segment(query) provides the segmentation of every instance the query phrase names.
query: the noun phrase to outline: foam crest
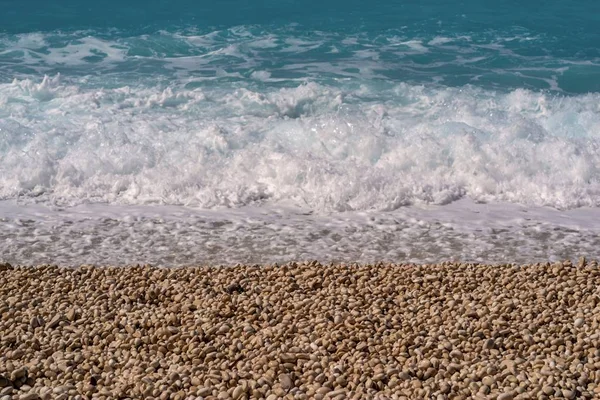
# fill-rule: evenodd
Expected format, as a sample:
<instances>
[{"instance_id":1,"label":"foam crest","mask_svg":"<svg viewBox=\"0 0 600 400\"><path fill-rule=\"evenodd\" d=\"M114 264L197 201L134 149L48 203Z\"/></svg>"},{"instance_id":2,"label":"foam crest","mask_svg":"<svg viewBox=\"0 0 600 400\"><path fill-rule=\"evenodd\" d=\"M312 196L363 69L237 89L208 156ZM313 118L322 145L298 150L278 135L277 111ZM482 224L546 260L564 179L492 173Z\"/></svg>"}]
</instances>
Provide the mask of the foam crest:
<instances>
[{"instance_id":1,"label":"foam crest","mask_svg":"<svg viewBox=\"0 0 600 400\"><path fill-rule=\"evenodd\" d=\"M29 97L35 100L42 101L42 102L51 100L55 97L56 91L60 84L60 75L56 75L55 77L50 77L46 75L40 84L28 79L21 81L15 79L13 82L13 86L21 90L25 97Z\"/></svg>"},{"instance_id":2,"label":"foam crest","mask_svg":"<svg viewBox=\"0 0 600 400\"><path fill-rule=\"evenodd\" d=\"M70 205L86 202L103 202L125 204L184 204L202 207L236 207L259 202L289 201L317 210L388 210L411 204L446 204L464 197L480 202L503 201L564 209L600 205L600 136L600 97L595 94L568 97L521 90L501 94L470 87L456 89L370 83L329 86L314 82L280 89L237 88L224 86L186 89L187 85L96 88L55 75L38 81L20 80L0 86L0 198Z\"/></svg>"}]
</instances>

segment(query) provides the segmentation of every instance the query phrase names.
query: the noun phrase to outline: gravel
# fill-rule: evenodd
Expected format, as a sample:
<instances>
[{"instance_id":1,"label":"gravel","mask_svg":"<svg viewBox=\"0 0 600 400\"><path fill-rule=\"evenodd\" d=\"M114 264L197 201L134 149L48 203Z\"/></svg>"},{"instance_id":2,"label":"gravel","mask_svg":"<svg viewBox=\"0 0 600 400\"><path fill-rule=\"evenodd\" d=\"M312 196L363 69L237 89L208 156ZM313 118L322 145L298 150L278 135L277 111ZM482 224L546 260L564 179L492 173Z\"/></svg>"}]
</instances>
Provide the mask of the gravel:
<instances>
[{"instance_id":1,"label":"gravel","mask_svg":"<svg viewBox=\"0 0 600 400\"><path fill-rule=\"evenodd\" d=\"M578 264L488 265L445 263L434 265L322 265L316 262L266 266L159 268L149 266L64 268L55 266L23 267L0 263L0 399L301 399L509 399L596 398L600 395L600 270L597 263L581 259Z\"/></svg>"}]
</instances>

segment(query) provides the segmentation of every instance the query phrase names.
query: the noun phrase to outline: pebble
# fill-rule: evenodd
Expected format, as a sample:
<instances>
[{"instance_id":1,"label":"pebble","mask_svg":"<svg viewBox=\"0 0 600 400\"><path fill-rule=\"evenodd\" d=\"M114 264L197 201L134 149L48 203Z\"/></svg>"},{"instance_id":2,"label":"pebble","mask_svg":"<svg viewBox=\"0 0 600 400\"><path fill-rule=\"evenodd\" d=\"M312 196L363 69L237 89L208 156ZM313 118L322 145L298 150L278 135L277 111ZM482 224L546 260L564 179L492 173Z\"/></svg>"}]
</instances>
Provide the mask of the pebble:
<instances>
[{"instance_id":1,"label":"pebble","mask_svg":"<svg viewBox=\"0 0 600 400\"><path fill-rule=\"evenodd\" d=\"M553 387L546 385L542 387L542 392L547 395L553 395L555 391L555 389Z\"/></svg>"},{"instance_id":2,"label":"pebble","mask_svg":"<svg viewBox=\"0 0 600 400\"><path fill-rule=\"evenodd\" d=\"M503 393L499 395L498 394L497 400L512 400L514 399L514 395L511 393Z\"/></svg>"},{"instance_id":3,"label":"pebble","mask_svg":"<svg viewBox=\"0 0 600 400\"><path fill-rule=\"evenodd\" d=\"M51 329L57 328L63 318L62 314L55 314L50 320L47 325L48 328Z\"/></svg>"},{"instance_id":4,"label":"pebble","mask_svg":"<svg viewBox=\"0 0 600 400\"><path fill-rule=\"evenodd\" d=\"M244 399L314 399L405 398L463 399L480 398L507 400L543 397L590 398L600 393L600 380L599 321L580 317L600 306L594 291L600 286L600 274L593 260L580 267L569 263L539 264L525 266L446 263L435 265L323 265L314 262L267 266L157 268L148 266L63 268L51 266L5 268L0 275L0 400L37 399L109 399L123 397L180 400L197 398Z\"/></svg>"},{"instance_id":5,"label":"pebble","mask_svg":"<svg viewBox=\"0 0 600 400\"><path fill-rule=\"evenodd\" d=\"M22 378L26 378L27 374L27 369L23 367L22 367L12 371L10 378L11 381L15 381L18 379Z\"/></svg>"},{"instance_id":6,"label":"pebble","mask_svg":"<svg viewBox=\"0 0 600 400\"><path fill-rule=\"evenodd\" d=\"M232 394L232 398L235 400L237 400L241 398L245 393L245 389L241 386L237 386L234 390Z\"/></svg>"},{"instance_id":7,"label":"pebble","mask_svg":"<svg viewBox=\"0 0 600 400\"><path fill-rule=\"evenodd\" d=\"M19 396L19 400L39 400L40 398L40 396L36 393L26 393L28 394L23 394Z\"/></svg>"},{"instance_id":8,"label":"pebble","mask_svg":"<svg viewBox=\"0 0 600 400\"><path fill-rule=\"evenodd\" d=\"M1 375L0 376L0 388L2 388L11 386L11 381L5 377Z\"/></svg>"},{"instance_id":9,"label":"pebble","mask_svg":"<svg viewBox=\"0 0 600 400\"><path fill-rule=\"evenodd\" d=\"M199 388L196 393L199 396L203 397L208 396L212 394L213 389L209 387L205 387L203 388Z\"/></svg>"},{"instance_id":10,"label":"pebble","mask_svg":"<svg viewBox=\"0 0 600 400\"><path fill-rule=\"evenodd\" d=\"M490 387L495 383L495 379L489 376L487 376L482 379L482 383Z\"/></svg>"},{"instance_id":11,"label":"pebble","mask_svg":"<svg viewBox=\"0 0 600 400\"><path fill-rule=\"evenodd\" d=\"M294 385L292 379L286 374L281 374L279 377L280 382L281 386L284 390L290 390Z\"/></svg>"}]
</instances>

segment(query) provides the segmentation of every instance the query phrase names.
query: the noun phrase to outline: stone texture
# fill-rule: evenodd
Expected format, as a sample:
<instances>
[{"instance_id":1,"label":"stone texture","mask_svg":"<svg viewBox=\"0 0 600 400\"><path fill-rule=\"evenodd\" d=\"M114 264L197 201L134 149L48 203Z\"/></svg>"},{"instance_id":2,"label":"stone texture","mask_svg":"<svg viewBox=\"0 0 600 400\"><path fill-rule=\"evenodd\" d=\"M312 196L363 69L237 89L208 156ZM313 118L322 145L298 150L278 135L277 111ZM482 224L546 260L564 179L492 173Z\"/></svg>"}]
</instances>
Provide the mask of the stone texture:
<instances>
[{"instance_id":1,"label":"stone texture","mask_svg":"<svg viewBox=\"0 0 600 400\"><path fill-rule=\"evenodd\" d=\"M575 265L568 263L493 266L455 263L432 265L322 265L315 262L272 266L198 267L166 269L147 266L62 268L50 266L4 268L0 274L0 399L92 399L135 398L173 399L204 398L239 399L262 398L272 399L419 398L452 399L484 398L501 400L557 397L591 399L600 395L600 300L600 270L594 260Z\"/></svg>"}]
</instances>

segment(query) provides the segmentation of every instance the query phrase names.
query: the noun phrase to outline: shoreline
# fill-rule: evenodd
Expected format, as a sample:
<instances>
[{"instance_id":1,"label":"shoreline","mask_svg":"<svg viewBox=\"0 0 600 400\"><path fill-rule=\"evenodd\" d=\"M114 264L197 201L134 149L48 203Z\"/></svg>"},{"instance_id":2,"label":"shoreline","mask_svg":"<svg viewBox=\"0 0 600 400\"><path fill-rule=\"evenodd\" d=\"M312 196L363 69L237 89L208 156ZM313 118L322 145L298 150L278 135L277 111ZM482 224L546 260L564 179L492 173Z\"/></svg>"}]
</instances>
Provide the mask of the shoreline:
<instances>
[{"instance_id":1,"label":"shoreline","mask_svg":"<svg viewBox=\"0 0 600 400\"><path fill-rule=\"evenodd\" d=\"M600 269L597 262L581 261L524 265L484 265L447 262L433 265L399 264L354 264L322 265L316 262L258 266L160 268L147 266L62 268L55 266L18 267L0 263L0 399L110 399L117 398L174 399L364 399L409 399L413 398L462 399L594 398L600 394Z\"/></svg>"},{"instance_id":2,"label":"shoreline","mask_svg":"<svg viewBox=\"0 0 600 400\"><path fill-rule=\"evenodd\" d=\"M387 262L436 263L442 261L472 262L496 264L510 262L523 263L570 260L575 254L598 258L600 245L600 209L578 209L563 211L512 204L476 204L466 198L444 206L406 206L393 211L352 211L324 213L296 207L280 205L250 206L241 208L200 210L181 206L128 206L95 204L76 206L57 211L42 205L18 205L8 201L0 201L0 261L17 263L23 260L34 265L50 262L60 265L133 265L140 260L153 265L176 266L218 264L267 264L316 259L322 262L358 262L362 263Z\"/></svg>"}]
</instances>

